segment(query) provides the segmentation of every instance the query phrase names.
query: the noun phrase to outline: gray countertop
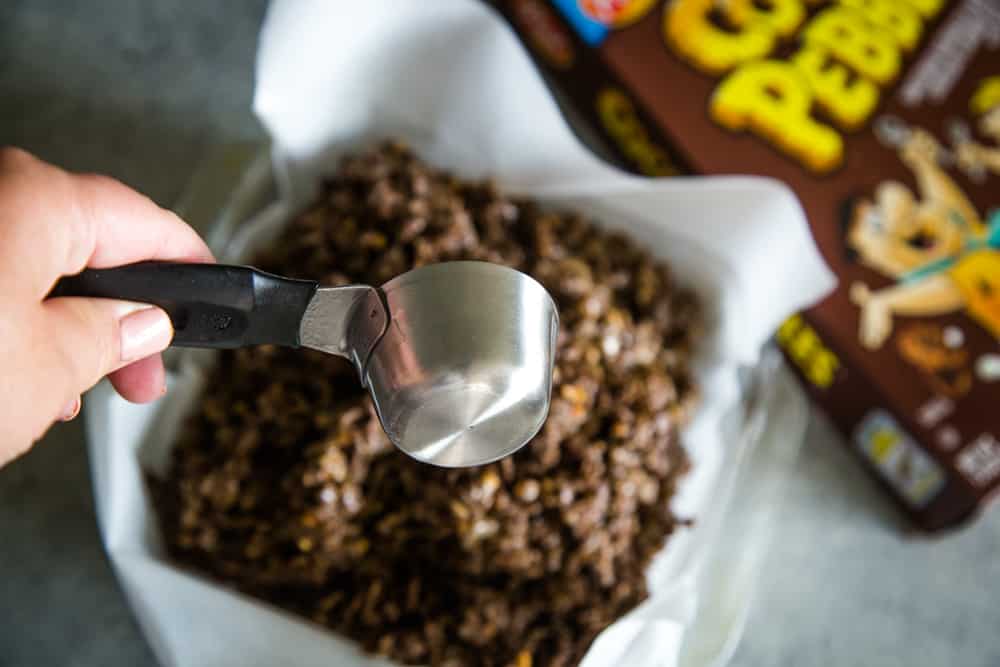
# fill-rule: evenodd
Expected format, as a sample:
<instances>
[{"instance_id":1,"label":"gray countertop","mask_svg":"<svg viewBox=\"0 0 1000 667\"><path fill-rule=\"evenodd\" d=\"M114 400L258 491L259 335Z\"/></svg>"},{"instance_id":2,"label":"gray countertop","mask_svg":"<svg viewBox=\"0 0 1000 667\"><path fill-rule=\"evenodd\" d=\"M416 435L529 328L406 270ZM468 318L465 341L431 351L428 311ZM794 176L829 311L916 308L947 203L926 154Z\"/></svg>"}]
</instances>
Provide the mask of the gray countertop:
<instances>
[{"instance_id":1,"label":"gray countertop","mask_svg":"<svg viewBox=\"0 0 1000 667\"><path fill-rule=\"evenodd\" d=\"M264 1L199 3L182 1L77 3L66 0L6 0L0 4L0 144L16 144L67 168L111 174L166 205L175 202L207 144L261 138L261 130L249 112L256 36L264 10ZM772 549L760 579L757 598L733 665L899 665L1000 666L1000 511L995 511L962 531L935 540L909 536L889 502L859 468L824 419L815 415L786 493ZM131 615L102 550L96 527L81 423L56 426L33 451L0 472L0 592L0 663L3 667L152 665L156 664Z\"/></svg>"}]
</instances>

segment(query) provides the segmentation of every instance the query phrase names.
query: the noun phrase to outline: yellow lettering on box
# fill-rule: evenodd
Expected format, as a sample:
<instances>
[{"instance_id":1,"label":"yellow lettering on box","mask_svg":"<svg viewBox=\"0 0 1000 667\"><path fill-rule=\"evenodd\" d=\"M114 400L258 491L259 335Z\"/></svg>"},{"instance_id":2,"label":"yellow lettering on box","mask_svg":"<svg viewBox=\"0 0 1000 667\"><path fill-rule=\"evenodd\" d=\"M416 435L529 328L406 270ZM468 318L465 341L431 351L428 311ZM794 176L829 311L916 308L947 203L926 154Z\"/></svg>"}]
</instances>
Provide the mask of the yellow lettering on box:
<instances>
[{"instance_id":1,"label":"yellow lettering on box","mask_svg":"<svg viewBox=\"0 0 1000 667\"><path fill-rule=\"evenodd\" d=\"M977 115L984 114L995 106L1000 106L1000 76L993 76L981 81L976 91L970 101L970 111Z\"/></svg>"},{"instance_id":2,"label":"yellow lettering on box","mask_svg":"<svg viewBox=\"0 0 1000 667\"><path fill-rule=\"evenodd\" d=\"M803 32L803 39L806 44L822 46L832 53L837 59L853 68L858 73L883 85L890 83L899 73L901 62L899 47L892 35L866 20L863 14L854 9L844 6L837 6L824 10L812 19Z\"/></svg>"},{"instance_id":3,"label":"yellow lettering on box","mask_svg":"<svg viewBox=\"0 0 1000 667\"><path fill-rule=\"evenodd\" d=\"M789 37L795 32L802 22L805 16L805 9L801 0L763 0L759 2L752 0L729 0L726 7L727 15L734 24L739 27L744 27L755 21L763 21L770 25L780 37ZM765 5L766 9L760 6Z\"/></svg>"},{"instance_id":4,"label":"yellow lettering on box","mask_svg":"<svg viewBox=\"0 0 1000 667\"><path fill-rule=\"evenodd\" d=\"M843 151L843 140L833 129L812 119L810 113L813 98L808 82L793 64L770 60L744 64L726 77L715 90L710 102L710 112L714 120L723 126L735 131L750 130L768 139L777 146L817 172L829 171L841 163Z\"/></svg>"},{"instance_id":5,"label":"yellow lettering on box","mask_svg":"<svg viewBox=\"0 0 1000 667\"><path fill-rule=\"evenodd\" d=\"M877 105L879 97L879 88L866 79L857 76L849 83L849 72L846 67L837 63L829 63L829 54L824 48L817 46L805 46L792 57L792 62L804 75L818 103L828 113L845 129L855 129L866 121Z\"/></svg>"},{"instance_id":6,"label":"yellow lettering on box","mask_svg":"<svg viewBox=\"0 0 1000 667\"><path fill-rule=\"evenodd\" d=\"M897 43L906 51L912 50L917 44L923 32L923 21L920 14L914 7L904 0L840 0L840 4L854 8L858 10L874 23L891 32Z\"/></svg>"},{"instance_id":7,"label":"yellow lettering on box","mask_svg":"<svg viewBox=\"0 0 1000 667\"><path fill-rule=\"evenodd\" d=\"M836 377L836 373L840 368L840 363L836 356L829 350L824 348L817 353L812 360L807 370L807 376L812 383L818 387L825 389L831 385Z\"/></svg>"},{"instance_id":8,"label":"yellow lettering on box","mask_svg":"<svg viewBox=\"0 0 1000 667\"><path fill-rule=\"evenodd\" d=\"M749 22L737 31L731 32L721 29L709 20L709 15L716 5L715 0L675 0L664 12L663 26L664 38L678 53L703 72L711 74L722 74L745 62L766 56L776 44L777 32L765 21Z\"/></svg>"},{"instance_id":9,"label":"yellow lettering on box","mask_svg":"<svg viewBox=\"0 0 1000 667\"><path fill-rule=\"evenodd\" d=\"M598 95L596 104L599 117L605 128L623 152L637 163L642 174L649 176L665 176L674 175L679 172L665 151L653 143L644 127L632 103L624 93L614 88L604 88Z\"/></svg>"},{"instance_id":10,"label":"yellow lettering on box","mask_svg":"<svg viewBox=\"0 0 1000 667\"><path fill-rule=\"evenodd\" d=\"M929 20L938 14L945 4L946 0L905 0L907 4L913 6L924 18Z\"/></svg>"},{"instance_id":11,"label":"yellow lettering on box","mask_svg":"<svg viewBox=\"0 0 1000 667\"><path fill-rule=\"evenodd\" d=\"M785 347L804 326L806 326L804 320L800 314L796 313L786 319L780 326L776 334L776 338L781 346Z\"/></svg>"},{"instance_id":12,"label":"yellow lettering on box","mask_svg":"<svg viewBox=\"0 0 1000 667\"><path fill-rule=\"evenodd\" d=\"M818 350L822 349L822 344L814 331L811 327L805 327L790 343L787 348L794 361L801 366L805 366Z\"/></svg>"},{"instance_id":13,"label":"yellow lettering on box","mask_svg":"<svg viewBox=\"0 0 1000 667\"><path fill-rule=\"evenodd\" d=\"M805 378L815 386L821 389L829 388L836 378L840 367L840 362L834 353L825 346L814 329L806 323L800 314L795 314L782 323L776 335L777 341L800 370Z\"/></svg>"}]
</instances>

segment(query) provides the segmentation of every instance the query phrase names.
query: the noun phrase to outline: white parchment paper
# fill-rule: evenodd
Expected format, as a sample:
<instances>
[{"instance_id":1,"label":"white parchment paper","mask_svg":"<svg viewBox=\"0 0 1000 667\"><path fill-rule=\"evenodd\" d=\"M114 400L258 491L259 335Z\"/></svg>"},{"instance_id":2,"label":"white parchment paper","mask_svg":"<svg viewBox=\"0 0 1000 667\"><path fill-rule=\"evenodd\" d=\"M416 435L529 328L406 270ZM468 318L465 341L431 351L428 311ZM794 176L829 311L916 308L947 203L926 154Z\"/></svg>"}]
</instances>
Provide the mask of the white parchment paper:
<instances>
[{"instance_id":1,"label":"white parchment paper","mask_svg":"<svg viewBox=\"0 0 1000 667\"><path fill-rule=\"evenodd\" d=\"M396 1L278 0L272 4L261 33L254 108L271 135L280 199L244 227L221 255L230 261L244 259L314 194L321 176L334 170L338 154L384 137L402 137L430 162L468 177L491 176L508 190L585 212L607 226L625 229L674 266L676 274L700 293L710 312L711 334L700 352L698 370L706 401L684 436L695 466L675 504L678 510L696 517L711 516L743 459L746 427L737 367L756 363L762 345L785 316L817 300L835 284L815 247L798 202L785 186L770 180L750 177L649 179L634 178L602 164L574 138L525 52L507 26L478 0ZM201 377L198 363L172 378L169 397L152 406L135 406L118 399L104 383L85 401L98 516L104 542L133 609L158 658L167 666L388 665L359 653L353 644L327 631L174 567L165 558L142 479L142 468L162 469L181 418L197 398ZM698 576L713 538L710 521L699 521L694 528L674 537L649 569L651 598L597 637L583 667L678 665L687 633L704 602Z\"/></svg>"}]
</instances>

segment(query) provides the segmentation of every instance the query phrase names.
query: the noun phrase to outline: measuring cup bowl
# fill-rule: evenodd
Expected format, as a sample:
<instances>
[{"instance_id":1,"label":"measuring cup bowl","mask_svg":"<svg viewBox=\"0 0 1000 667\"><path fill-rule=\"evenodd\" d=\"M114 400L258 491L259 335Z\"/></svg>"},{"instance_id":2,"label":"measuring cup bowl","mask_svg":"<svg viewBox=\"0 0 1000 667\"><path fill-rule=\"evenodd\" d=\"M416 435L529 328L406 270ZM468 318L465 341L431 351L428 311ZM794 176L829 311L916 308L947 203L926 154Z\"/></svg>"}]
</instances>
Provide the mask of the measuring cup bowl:
<instances>
[{"instance_id":1,"label":"measuring cup bowl","mask_svg":"<svg viewBox=\"0 0 1000 667\"><path fill-rule=\"evenodd\" d=\"M382 286L390 324L372 352L364 371L364 380L370 390L383 427L395 445L417 460L445 467L455 467L485 464L513 453L533 437L541 427L548 413L558 322L556 307L546 290L533 278L504 266L482 262L452 262L413 269Z\"/></svg>"}]
</instances>

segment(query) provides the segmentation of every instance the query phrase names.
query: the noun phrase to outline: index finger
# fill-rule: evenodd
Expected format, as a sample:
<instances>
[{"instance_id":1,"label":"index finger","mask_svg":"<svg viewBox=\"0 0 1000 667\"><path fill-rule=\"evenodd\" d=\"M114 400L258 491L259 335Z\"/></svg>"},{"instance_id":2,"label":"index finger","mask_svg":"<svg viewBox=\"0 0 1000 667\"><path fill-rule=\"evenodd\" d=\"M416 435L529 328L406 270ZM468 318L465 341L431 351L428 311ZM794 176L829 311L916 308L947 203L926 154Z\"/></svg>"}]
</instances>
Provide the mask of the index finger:
<instances>
[{"instance_id":1,"label":"index finger","mask_svg":"<svg viewBox=\"0 0 1000 667\"><path fill-rule=\"evenodd\" d=\"M0 249L9 258L27 258L19 272L35 294L44 296L59 277L76 273L85 268L105 268L144 260L213 261L211 253L199 235L175 214L160 207L147 197L108 177L93 175L75 175L41 161L18 149L3 149L0 153Z\"/></svg>"}]
</instances>

